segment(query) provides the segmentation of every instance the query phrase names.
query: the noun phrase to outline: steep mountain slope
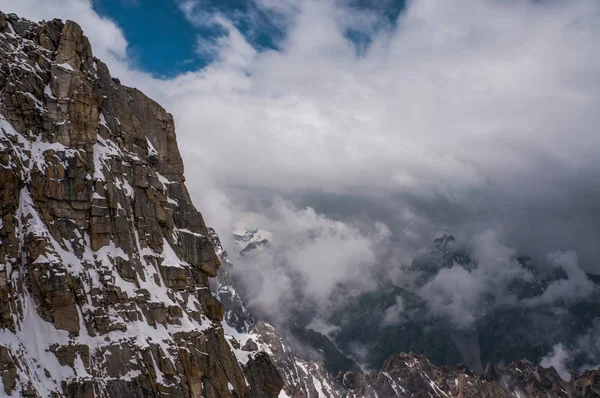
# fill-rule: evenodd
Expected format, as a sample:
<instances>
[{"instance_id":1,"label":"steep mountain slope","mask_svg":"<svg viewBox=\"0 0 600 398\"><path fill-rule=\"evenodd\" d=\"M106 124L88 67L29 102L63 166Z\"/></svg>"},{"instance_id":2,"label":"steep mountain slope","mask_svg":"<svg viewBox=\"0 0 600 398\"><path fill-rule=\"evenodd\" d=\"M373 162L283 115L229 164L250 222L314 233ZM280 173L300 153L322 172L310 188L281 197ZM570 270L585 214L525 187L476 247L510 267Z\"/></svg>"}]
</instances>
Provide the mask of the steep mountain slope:
<instances>
[{"instance_id":1,"label":"steep mountain slope","mask_svg":"<svg viewBox=\"0 0 600 398\"><path fill-rule=\"evenodd\" d=\"M220 261L215 253L204 220L192 204L184 182L182 161L177 146L172 115L137 90L125 87L111 77L105 64L92 56L90 44L77 23L55 20L38 24L0 13L0 375L3 383L0 393L12 396L65 397L260 397L277 396L283 384L267 355L257 352L239 364L221 326L223 307L209 289L209 278L216 276Z\"/></svg>"},{"instance_id":2,"label":"steep mountain slope","mask_svg":"<svg viewBox=\"0 0 600 398\"><path fill-rule=\"evenodd\" d=\"M332 375L328 373L323 362L313 361L306 359L306 355L302 357L290 347L270 324L263 322L257 322L248 310L239 292L236 280L234 268L216 233L210 228L213 244L222 264L215 279L216 283L216 291L220 300L224 305L224 325L226 333L235 348L235 352L240 362L245 362L249 355L254 352L267 352L284 380L285 385L281 397L289 396L295 398L306 397L325 397L321 391L334 391L336 383Z\"/></svg>"}]
</instances>

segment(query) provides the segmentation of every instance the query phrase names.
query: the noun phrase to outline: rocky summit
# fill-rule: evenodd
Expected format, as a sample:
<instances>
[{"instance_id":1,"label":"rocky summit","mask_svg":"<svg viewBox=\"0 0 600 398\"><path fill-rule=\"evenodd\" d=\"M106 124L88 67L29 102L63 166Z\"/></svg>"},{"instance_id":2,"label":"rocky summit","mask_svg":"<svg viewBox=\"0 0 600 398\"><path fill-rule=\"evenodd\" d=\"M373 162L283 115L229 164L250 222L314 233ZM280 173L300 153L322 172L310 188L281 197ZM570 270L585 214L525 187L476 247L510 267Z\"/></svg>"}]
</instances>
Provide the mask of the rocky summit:
<instances>
[{"instance_id":1,"label":"rocky summit","mask_svg":"<svg viewBox=\"0 0 600 398\"><path fill-rule=\"evenodd\" d=\"M214 277L220 264L201 214L194 208L184 182L183 164L178 150L172 116L138 90L123 86L111 76L106 65L94 57L89 42L76 22L55 20L38 24L0 13L0 370L2 384L0 395L42 397L277 397L283 384L267 355L258 354L239 364L221 326L223 307L210 291L209 278Z\"/></svg>"},{"instance_id":2,"label":"rocky summit","mask_svg":"<svg viewBox=\"0 0 600 398\"><path fill-rule=\"evenodd\" d=\"M482 373L475 373L464 366L436 367L424 356L396 353L380 369L369 373L346 369L333 376L323 362L292 346L275 328L251 315L237 289L234 269L218 237L194 207L184 183L184 166L178 149L172 116L138 90L123 86L93 54L89 42L76 22L55 20L37 23L0 13L0 380L0 396L53 398L140 397L306 398L311 397L600 397L600 371L588 371L564 382L552 368L543 368L525 360L503 366L487 366ZM244 235L240 239L246 246L254 241ZM262 237L253 248L269 243Z\"/></svg>"}]
</instances>

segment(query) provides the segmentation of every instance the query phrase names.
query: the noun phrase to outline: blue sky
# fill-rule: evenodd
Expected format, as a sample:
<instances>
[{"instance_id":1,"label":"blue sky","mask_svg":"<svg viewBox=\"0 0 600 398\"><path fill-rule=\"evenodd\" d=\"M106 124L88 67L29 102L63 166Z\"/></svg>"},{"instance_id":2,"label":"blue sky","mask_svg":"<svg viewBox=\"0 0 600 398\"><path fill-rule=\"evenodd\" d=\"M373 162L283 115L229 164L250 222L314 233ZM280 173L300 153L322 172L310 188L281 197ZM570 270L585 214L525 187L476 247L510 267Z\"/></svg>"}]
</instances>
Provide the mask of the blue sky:
<instances>
[{"instance_id":1,"label":"blue sky","mask_svg":"<svg viewBox=\"0 0 600 398\"><path fill-rule=\"evenodd\" d=\"M187 22L182 12L175 2L160 0L95 0L93 4L96 11L100 14L111 18L122 28L129 43L128 54L138 67L158 75L169 75L196 68L202 65L204 61L195 56L194 49L197 33L193 26Z\"/></svg>"},{"instance_id":2,"label":"blue sky","mask_svg":"<svg viewBox=\"0 0 600 398\"><path fill-rule=\"evenodd\" d=\"M286 27L281 16L267 13L250 1L238 0L204 0L200 1L188 0L188 4L195 3L192 15L186 16L181 6L185 0L93 0L94 11L115 21L123 30L128 43L128 56L136 68L149 72L157 77L168 78L185 72L197 70L212 62L211 53L198 51L198 41L203 40L209 43L226 33L221 27L206 21L206 16L220 14L225 15L257 50L279 48L278 44L284 39ZM355 0L349 3L352 7L371 10L382 15L383 25L394 24L404 5L404 0ZM364 52L370 42L369 34L356 30L349 30L346 36L356 44L358 54Z\"/></svg>"}]
</instances>

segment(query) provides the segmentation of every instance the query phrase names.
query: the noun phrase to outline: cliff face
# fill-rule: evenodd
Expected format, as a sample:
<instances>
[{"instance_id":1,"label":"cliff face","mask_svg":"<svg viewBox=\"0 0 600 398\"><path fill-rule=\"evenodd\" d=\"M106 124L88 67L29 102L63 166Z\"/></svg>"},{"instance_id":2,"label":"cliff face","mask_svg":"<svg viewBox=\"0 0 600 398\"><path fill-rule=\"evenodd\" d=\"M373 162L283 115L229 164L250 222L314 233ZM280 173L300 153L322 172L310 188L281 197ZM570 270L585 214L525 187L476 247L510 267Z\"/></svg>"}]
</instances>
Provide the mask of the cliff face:
<instances>
[{"instance_id":1,"label":"cliff face","mask_svg":"<svg viewBox=\"0 0 600 398\"><path fill-rule=\"evenodd\" d=\"M184 183L183 164L178 150L172 116L138 90L122 86L101 61L93 57L90 45L77 23L55 20L38 24L0 13L0 363L1 391L12 396L66 397L147 396L198 397L275 397L283 385L268 356L257 353L241 367L221 327L223 307L210 291L209 278L214 277L220 264L201 214L194 208Z\"/></svg>"},{"instance_id":2,"label":"cliff face","mask_svg":"<svg viewBox=\"0 0 600 398\"><path fill-rule=\"evenodd\" d=\"M514 361L506 366L488 365L482 373L473 372L463 365L448 367L444 366L438 367L432 364L424 355L398 354L393 356L384 363L382 369L368 374L352 372L341 373L337 378L345 392L340 397L386 398L391 397L487 397L491 398L548 397L558 398L585 397L595 397L600 395L600 370L587 371L580 375L574 375L570 382L563 381L554 368L544 368L527 360Z\"/></svg>"}]
</instances>

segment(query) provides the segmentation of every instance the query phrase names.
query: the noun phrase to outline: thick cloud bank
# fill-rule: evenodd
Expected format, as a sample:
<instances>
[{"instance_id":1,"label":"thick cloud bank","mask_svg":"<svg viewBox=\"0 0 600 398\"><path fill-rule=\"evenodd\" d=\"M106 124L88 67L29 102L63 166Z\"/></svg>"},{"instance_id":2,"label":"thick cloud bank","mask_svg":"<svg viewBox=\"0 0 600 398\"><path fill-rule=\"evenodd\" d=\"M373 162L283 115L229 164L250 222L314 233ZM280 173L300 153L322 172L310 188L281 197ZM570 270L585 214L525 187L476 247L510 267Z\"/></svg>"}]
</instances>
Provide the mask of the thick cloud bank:
<instances>
[{"instance_id":1,"label":"thick cloud bank","mask_svg":"<svg viewBox=\"0 0 600 398\"><path fill-rule=\"evenodd\" d=\"M256 310L273 318L274 322L285 322L294 311L309 309L313 316L324 315L331 309L327 305L332 292L341 285L361 290L369 289L374 286L370 271L377 263L377 247L387 242L390 232L383 223L375 223L362 233L355 225L334 220L318 214L311 208L299 209L288 202L279 200L262 215L248 215L250 226L258 224L273 233L273 238L266 250L259 252L251 252L238 259L240 280L248 290L247 294L251 299L248 304Z\"/></svg>"},{"instance_id":2,"label":"thick cloud bank","mask_svg":"<svg viewBox=\"0 0 600 398\"><path fill-rule=\"evenodd\" d=\"M230 33L219 42L220 57L209 68L166 82L165 95L177 117L182 142L218 180L219 187L233 195L232 186L279 193L294 201L302 192L312 192L318 199L329 193L356 200L353 213L372 211L370 200L381 209L381 220L392 228L399 242L416 238L422 246L439 230L472 235L494 228L510 246L540 257L557 250L575 250L585 270L599 270L595 259L600 254L594 238L600 234L600 168L598 123L600 58L596 50L600 36L598 2L469 1L458 6L437 1L410 2L395 24L388 25L375 13L331 2L301 2L280 15L287 20L288 30L279 50L256 51L232 25L223 23ZM371 45L361 52L345 34L349 29L360 30L371 37ZM238 196L241 209L249 204Z\"/></svg>"}]
</instances>

